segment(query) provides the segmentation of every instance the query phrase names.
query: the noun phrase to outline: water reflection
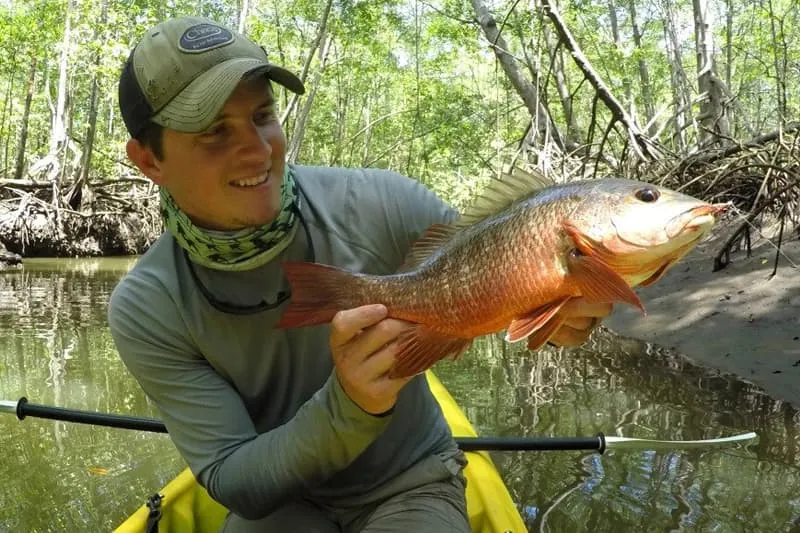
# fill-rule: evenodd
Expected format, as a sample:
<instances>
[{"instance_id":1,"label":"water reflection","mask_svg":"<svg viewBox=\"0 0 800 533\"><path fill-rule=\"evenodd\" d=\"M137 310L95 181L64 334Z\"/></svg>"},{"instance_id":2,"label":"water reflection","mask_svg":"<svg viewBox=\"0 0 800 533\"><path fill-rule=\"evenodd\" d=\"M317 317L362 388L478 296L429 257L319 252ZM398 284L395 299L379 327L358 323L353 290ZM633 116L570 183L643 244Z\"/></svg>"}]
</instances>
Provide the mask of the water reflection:
<instances>
[{"instance_id":1,"label":"water reflection","mask_svg":"<svg viewBox=\"0 0 800 533\"><path fill-rule=\"evenodd\" d=\"M791 531L800 516L800 478L798 470L798 430L800 414L788 404L772 399L756 386L695 365L673 352L600 330L582 349L566 350L545 349L533 355L497 338L479 339L472 351L452 367L440 366L438 372L484 434L520 435L590 435L601 431L608 435L663 439L702 439L756 430L760 438L757 444L741 449L659 452L608 452L603 456L578 452L508 453L493 455L504 472L514 499L520 503L531 531Z\"/></svg>"},{"instance_id":2,"label":"water reflection","mask_svg":"<svg viewBox=\"0 0 800 533\"><path fill-rule=\"evenodd\" d=\"M107 300L116 283L132 264L130 259L93 259L87 260L29 261L23 269L0 273L0 398L14 400L24 395L33 402L102 411L150 415L156 414L117 357L106 323ZM0 532L90 530L109 531L149 495L176 474L183 465L166 436L28 418L21 422L11 415L0 415L0 477L4 485L0 495Z\"/></svg>"},{"instance_id":3,"label":"water reflection","mask_svg":"<svg viewBox=\"0 0 800 533\"><path fill-rule=\"evenodd\" d=\"M787 404L776 401L751 384L696 367L677 354L602 331L585 346L572 352L546 349L532 355L493 337L481 339L455 363L442 363L435 369L482 435L591 435L595 433L665 439L710 438L753 430L759 433L759 443L744 449L677 452L608 452L605 456L580 452L501 453L493 455L532 532L680 531L797 531L800 523L800 482L798 478L798 413ZM0 273L0 399L16 399L26 394L33 402L154 417L156 413L118 359L106 326L106 302L116 283L132 264L130 259L31 261L23 269ZM184 467L166 436L33 419L20 422L10 415L0 415L0 480L0 531L110 530Z\"/></svg>"}]
</instances>

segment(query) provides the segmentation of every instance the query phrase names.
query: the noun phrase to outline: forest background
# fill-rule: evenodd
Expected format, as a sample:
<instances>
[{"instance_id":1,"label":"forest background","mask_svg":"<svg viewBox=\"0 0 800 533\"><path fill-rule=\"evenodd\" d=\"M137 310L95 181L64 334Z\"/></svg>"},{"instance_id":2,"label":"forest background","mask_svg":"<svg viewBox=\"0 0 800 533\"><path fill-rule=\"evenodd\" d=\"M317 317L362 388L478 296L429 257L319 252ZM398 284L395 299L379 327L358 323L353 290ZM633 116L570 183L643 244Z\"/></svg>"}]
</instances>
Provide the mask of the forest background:
<instances>
[{"instance_id":1,"label":"forest background","mask_svg":"<svg viewBox=\"0 0 800 533\"><path fill-rule=\"evenodd\" d=\"M797 223L799 188L797 132L800 101L800 3L793 0L571 0L556 4L548 0L508 1L400 0L240 0L236 1L0 0L0 249L5 245L7 262L23 256L140 254L161 233L157 189L132 166L125 154L126 133L118 110L117 83L120 68L143 31L163 18L183 14L209 16L238 29L266 47L272 60L300 74L308 89L302 98L279 90L280 118L288 136L288 160L305 164L389 168L419 180L460 208L499 170L511 164L539 168L560 181L611 175L657 182L714 201L732 201L753 222ZM749 239L749 226L740 221L715 261L722 268L727 250Z\"/></svg>"}]
</instances>

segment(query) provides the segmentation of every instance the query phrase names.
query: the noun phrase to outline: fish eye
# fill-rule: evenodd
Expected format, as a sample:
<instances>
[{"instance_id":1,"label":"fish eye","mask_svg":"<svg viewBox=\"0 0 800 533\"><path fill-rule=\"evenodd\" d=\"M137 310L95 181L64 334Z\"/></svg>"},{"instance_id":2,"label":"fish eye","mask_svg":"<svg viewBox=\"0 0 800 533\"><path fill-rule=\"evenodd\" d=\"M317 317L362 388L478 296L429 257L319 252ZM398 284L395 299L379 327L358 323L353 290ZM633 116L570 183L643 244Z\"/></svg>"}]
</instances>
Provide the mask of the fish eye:
<instances>
[{"instance_id":1,"label":"fish eye","mask_svg":"<svg viewBox=\"0 0 800 533\"><path fill-rule=\"evenodd\" d=\"M636 198L644 202L650 203L657 201L660 196L660 192L655 188L649 187L645 187L638 190L635 193Z\"/></svg>"}]
</instances>

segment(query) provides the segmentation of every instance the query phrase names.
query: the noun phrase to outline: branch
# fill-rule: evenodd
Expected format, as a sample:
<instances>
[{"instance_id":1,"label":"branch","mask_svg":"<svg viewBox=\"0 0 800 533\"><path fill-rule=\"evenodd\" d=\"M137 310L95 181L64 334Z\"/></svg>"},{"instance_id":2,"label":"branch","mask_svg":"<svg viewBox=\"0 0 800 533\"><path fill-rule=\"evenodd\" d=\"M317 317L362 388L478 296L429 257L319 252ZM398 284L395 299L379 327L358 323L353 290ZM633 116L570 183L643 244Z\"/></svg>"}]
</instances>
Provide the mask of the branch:
<instances>
[{"instance_id":1,"label":"branch","mask_svg":"<svg viewBox=\"0 0 800 533\"><path fill-rule=\"evenodd\" d=\"M627 114L623 107L616 99L586 58L561 17L551 4L550 0L542 0L542 4L546 14L551 20L561 40L570 52L576 64L592 85L600 98L612 114L614 120L618 121L625 125L634 141L633 147L639 157L644 160L649 159L660 159L659 151L654 142L645 135L639 128L632 117Z\"/></svg>"},{"instance_id":2,"label":"branch","mask_svg":"<svg viewBox=\"0 0 800 533\"><path fill-rule=\"evenodd\" d=\"M722 159L736 154L749 148L754 148L762 146L767 143L775 140L785 133L800 131L800 121L793 121L774 131L751 139L747 141L729 147L723 150L709 151L695 157L686 159L685 167L688 167L695 163L703 163L708 164L718 159Z\"/></svg>"},{"instance_id":3,"label":"branch","mask_svg":"<svg viewBox=\"0 0 800 533\"><path fill-rule=\"evenodd\" d=\"M102 188L116 185L120 184L124 184L131 183L129 184L151 185L154 183L148 179L132 177L128 178L121 178L110 180L106 180L94 182L89 183L89 186L94 189Z\"/></svg>"},{"instance_id":4,"label":"branch","mask_svg":"<svg viewBox=\"0 0 800 533\"><path fill-rule=\"evenodd\" d=\"M39 182L31 180L15 179L9 179L5 180L0 180L0 188L7 187L12 187L24 190L32 190L47 189L51 188L52 184L48 182Z\"/></svg>"},{"instance_id":5,"label":"branch","mask_svg":"<svg viewBox=\"0 0 800 533\"><path fill-rule=\"evenodd\" d=\"M736 231L729 237L715 257L713 265L713 272L719 271L727 266L730 261L730 252L733 245L749 227L757 216L768 207L780 196L795 187L800 186L800 176L795 175L795 179L783 187L776 191L768 198L763 203L758 209L754 209L745 217L744 221ZM781 237L782 235L782 226L781 228Z\"/></svg>"},{"instance_id":6,"label":"branch","mask_svg":"<svg viewBox=\"0 0 800 533\"><path fill-rule=\"evenodd\" d=\"M449 14L442 10L423 0L419 0L421 4L422 4L430 8L434 11L445 17L460 23L472 26L477 24L477 21L473 19L469 20L460 18L454 15Z\"/></svg>"}]
</instances>

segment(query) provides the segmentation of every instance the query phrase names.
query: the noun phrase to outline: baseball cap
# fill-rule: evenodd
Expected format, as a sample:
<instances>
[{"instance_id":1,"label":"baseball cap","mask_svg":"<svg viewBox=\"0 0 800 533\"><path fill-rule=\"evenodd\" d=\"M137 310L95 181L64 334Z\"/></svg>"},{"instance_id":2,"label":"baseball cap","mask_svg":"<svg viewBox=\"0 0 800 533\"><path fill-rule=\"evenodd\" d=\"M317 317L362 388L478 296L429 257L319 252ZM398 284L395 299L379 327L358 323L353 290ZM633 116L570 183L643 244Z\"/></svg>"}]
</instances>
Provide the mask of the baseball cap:
<instances>
[{"instance_id":1,"label":"baseball cap","mask_svg":"<svg viewBox=\"0 0 800 533\"><path fill-rule=\"evenodd\" d=\"M164 21L149 29L132 51L122 71L119 82L119 106L128 132L134 137L151 121L169 128L186 132L199 132L211 125L238 84L245 75L264 75L295 93L302 94L306 91L301 80L287 69L270 63L263 48L234 30L207 18L199 17L179 17Z\"/></svg>"}]
</instances>

